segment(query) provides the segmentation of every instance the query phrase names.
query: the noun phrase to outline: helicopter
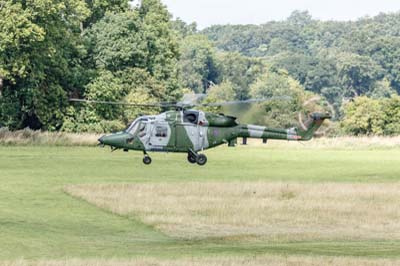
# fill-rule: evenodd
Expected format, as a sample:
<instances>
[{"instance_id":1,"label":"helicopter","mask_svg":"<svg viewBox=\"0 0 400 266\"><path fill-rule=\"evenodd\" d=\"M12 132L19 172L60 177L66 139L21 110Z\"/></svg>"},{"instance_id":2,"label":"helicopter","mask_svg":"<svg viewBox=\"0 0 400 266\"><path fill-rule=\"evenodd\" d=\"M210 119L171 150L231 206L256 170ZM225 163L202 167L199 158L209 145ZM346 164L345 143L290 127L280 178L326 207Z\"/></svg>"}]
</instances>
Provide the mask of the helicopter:
<instances>
[{"instance_id":1,"label":"helicopter","mask_svg":"<svg viewBox=\"0 0 400 266\"><path fill-rule=\"evenodd\" d=\"M71 102L80 102L94 104L126 105L136 107L175 108L157 115L143 115L134 120L124 131L102 136L98 140L100 146L110 146L112 151L120 149L126 152L130 150L142 151L144 155L143 160L144 165L150 165L153 161L147 152L163 152L186 153L188 162L202 166L207 164L207 156L201 152L227 143L229 147L236 147L238 138L243 138L243 144L247 144L247 138L262 139L265 144L269 139L293 141L308 141L312 139L315 133L321 126L325 120L331 118L330 113L312 113L301 128L277 129L264 126L239 123L236 117L232 116L201 111L198 107L214 107L244 103L264 102L278 99L273 97L268 99L255 99L217 103L194 104L189 102L171 103L143 104L77 99L70 99ZM289 97L281 97L277 100L287 99Z\"/></svg>"}]
</instances>

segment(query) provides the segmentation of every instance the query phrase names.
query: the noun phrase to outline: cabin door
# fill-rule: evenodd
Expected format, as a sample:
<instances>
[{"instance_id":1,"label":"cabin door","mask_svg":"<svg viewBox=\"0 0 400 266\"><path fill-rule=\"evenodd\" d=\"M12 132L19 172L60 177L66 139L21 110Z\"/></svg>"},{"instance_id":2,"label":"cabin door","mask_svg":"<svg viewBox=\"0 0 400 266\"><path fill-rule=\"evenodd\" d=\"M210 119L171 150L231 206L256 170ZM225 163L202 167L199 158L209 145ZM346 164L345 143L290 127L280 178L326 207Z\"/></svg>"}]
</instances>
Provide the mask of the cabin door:
<instances>
[{"instance_id":1,"label":"cabin door","mask_svg":"<svg viewBox=\"0 0 400 266\"><path fill-rule=\"evenodd\" d=\"M152 124L152 128L151 133L149 145L152 150L165 150L165 149L173 147L175 144L175 139L173 135L172 125L166 122L154 122L154 124Z\"/></svg>"}]
</instances>

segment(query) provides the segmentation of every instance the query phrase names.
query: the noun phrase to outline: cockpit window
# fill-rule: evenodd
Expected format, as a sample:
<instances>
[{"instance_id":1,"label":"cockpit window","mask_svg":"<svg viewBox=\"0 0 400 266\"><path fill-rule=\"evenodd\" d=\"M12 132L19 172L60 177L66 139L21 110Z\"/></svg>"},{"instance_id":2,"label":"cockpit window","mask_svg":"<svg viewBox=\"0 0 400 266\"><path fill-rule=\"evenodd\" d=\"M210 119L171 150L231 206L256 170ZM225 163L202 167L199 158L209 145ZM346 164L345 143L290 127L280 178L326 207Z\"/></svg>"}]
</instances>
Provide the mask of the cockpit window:
<instances>
[{"instance_id":1,"label":"cockpit window","mask_svg":"<svg viewBox=\"0 0 400 266\"><path fill-rule=\"evenodd\" d=\"M138 122L136 119L135 121L131 123L131 124L126 130L127 133L134 134L137 129L138 123Z\"/></svg>"},{"instance_id":2,"label":"cockpit window","mask_svg":"<svg viewBox=\"0 0 400 266\"><path fill-rule=\"evenodd\" d=\"M128 128L126 131L126 132L131 134L135 134L139 126L140 125L141 125L140 128L141 130L145 130L146 124L142 122L144 122L149 121L146 119L140 118L142 119L137 119L133 122L132 123Z\"/></svg>"},{"instance_id":3,"label":"cockpit window","mask_svg":"<svg viewBox=\"0 0 400 266\"><path fill-rule=\"evenodd\" d=\"M145 136L147 132L146 131L147 126L147 122L141 121L139 125L139 137L141 138Z\"/></svg>"}]
</instances>

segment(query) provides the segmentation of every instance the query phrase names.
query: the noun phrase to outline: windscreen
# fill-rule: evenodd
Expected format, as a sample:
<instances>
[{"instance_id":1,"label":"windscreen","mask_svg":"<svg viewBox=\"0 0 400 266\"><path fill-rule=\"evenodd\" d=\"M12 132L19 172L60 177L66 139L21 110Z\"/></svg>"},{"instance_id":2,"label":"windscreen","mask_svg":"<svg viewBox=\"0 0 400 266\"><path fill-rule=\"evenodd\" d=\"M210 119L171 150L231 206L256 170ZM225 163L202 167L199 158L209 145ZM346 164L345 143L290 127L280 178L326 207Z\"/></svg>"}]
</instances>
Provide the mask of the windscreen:
<instances>
[{"instance_id":1,"label":"windscreen","mask_svg":"<svg viewBox=\"0 0 400 266\"><path fill-rule=\"evenodd\" d=\"M136 119L136 120L132 122L130 126L126 129L126 132L130 134L134 134L136 131L139 124L139 119Z\"/></svg>"},{"instance_id":2,"label":"windscreen","mask_svg":"<svg viewBox=\"0 0 400 266\"><path fill-rule=\"evenodd\" d=\"M126 132L130 134L135 134L139 126L140 125L144 123L141 123L149 120L147 119L139 118L137 119L133 122L132 123L127 129ZM143 131L142 127L141 130ZM142 126L143 128L143 125Z\"/></svg>"}]
</instances>

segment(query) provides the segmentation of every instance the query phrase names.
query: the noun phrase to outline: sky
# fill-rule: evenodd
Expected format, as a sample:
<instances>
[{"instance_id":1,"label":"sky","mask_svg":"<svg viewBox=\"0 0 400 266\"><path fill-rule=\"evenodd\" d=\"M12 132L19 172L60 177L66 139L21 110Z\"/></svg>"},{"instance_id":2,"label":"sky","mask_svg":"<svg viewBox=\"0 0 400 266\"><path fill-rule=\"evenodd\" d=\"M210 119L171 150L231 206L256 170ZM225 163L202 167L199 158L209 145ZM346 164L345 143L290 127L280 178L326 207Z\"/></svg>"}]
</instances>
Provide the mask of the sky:
<instances>
[{"instance_id":1,"label":"sky","mask_svg":"<svg viewBox=\"0 0 400 266\"><path fill-rule=\"evenodd\" d=\"M178 17L189 23L197 22L199 30L214 24L261 24L273 20L283 20L289 16L294 10L308 10L313 18L325 20L353 20L367 15L372 16L376 15L382 12L393 12L400 11L400 0L299 0L247 0L243 1L231 0L162 0L163 3L167 5L169 11L176 17Z\"/></svg>"}]
</instances>

